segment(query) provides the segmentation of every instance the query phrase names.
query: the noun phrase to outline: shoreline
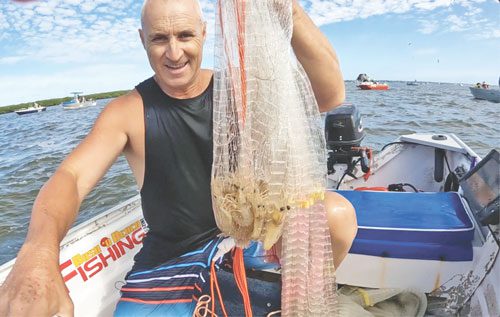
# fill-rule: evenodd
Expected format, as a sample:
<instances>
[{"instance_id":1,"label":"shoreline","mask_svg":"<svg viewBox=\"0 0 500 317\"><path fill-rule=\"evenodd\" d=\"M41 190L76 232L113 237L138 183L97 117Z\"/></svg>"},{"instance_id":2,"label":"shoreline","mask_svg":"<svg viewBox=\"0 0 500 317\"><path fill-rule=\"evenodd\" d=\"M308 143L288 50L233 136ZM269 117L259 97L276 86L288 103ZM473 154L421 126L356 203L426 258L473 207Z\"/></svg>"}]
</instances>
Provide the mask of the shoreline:
<instances>
[{"instance_id":1,"label":"shoreline","mask_svg":"<svg viewBox=\"0 0 500 317\"><path fill-rule=\"evenodd\" d=\"M34 102L38 103L41 107L47 107L58 106L63 102L68 101L73 99L73 97L63 97L61 98L56 98L41 100L37 100L30 102L23 103L19 104L0 107L0 115L11 113L15 111L20 109L25 108L32 106ZM115 98L125 94L131 90L119 90L117 91L113 91L93 94L81 95L87 99L91 99L97 100Z\"/></svg>"}]
</instances>

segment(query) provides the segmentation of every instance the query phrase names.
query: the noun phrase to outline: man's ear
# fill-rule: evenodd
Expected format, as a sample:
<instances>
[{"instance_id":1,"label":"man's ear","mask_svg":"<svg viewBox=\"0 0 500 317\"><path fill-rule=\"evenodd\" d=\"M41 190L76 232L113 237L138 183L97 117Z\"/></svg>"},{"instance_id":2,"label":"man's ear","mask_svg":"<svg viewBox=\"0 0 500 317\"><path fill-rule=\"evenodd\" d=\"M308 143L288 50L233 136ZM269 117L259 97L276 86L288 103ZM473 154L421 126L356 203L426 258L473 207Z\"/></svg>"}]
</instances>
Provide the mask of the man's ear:
<instances>
[{"instance_id":1,"label":"man's ear","mask_svg":"<svg viewBox=\"0 0 500 317\"><path fill-rule=\"evenodd\" d=\"M207 23L205 22L203 22L202 33L203 38L203 42L205 42L206 38L206 27Z\"/></svg>"},{"instance_id":2,"label":"man's ear","mask_svg":"<svg viewBox=\"0 0 500 317\"><path fill-rule=\"evenodd\" d=\"M146 45L144 33L142 29L138 29L139 34L140 36L141 42L143 46L144 49L146 49Z\"/></svg>"}]
</instances>

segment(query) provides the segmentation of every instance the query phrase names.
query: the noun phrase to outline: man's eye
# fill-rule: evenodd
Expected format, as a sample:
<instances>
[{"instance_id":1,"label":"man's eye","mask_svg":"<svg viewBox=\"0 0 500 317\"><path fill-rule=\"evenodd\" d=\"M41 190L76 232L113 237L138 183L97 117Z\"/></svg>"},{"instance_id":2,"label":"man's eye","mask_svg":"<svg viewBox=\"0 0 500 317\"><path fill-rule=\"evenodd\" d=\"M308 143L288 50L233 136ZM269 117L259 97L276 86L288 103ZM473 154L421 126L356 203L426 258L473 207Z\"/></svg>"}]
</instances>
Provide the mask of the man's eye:
<instances>
[{"instance_id":1,"label":"man's eye","mask_svg":"<svg viewBox=\"0 0 500 317\"><path fill-rule=\"evenodd\" d=\"M155 36L152 38L152 42L163 42L168 40L169 39L165 36Z\"/></svg>"},{"instance_id":2,"label":"man's eye","mask_svg":"<svg viewBox=\"0 0 500 317\"><path fill-rule=\"evenodd\" d=\"M191 33L180 33L179 36L179 38L183 38L184 39L193 37L193 34Z\"/></svg>"}]
</instances>

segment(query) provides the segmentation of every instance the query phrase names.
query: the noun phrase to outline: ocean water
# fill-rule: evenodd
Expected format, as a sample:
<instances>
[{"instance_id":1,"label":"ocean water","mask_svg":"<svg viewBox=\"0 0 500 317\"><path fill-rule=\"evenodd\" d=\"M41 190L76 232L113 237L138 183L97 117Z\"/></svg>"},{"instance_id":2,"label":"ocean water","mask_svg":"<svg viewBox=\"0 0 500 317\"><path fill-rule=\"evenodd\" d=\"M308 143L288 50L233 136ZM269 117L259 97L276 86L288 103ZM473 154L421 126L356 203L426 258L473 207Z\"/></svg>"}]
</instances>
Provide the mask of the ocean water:
<instances>
[{"instance_id":1,"label":"ocean water","mask_svg":"<svg viewBox=\"0 0 500 317\"><path fill-rule=\"evenodd\" d=\"M45 112L21 116L12 113L0 116L0 264L12 259L17 253L24 240L29 222L33 202L40 188L48 179L65 157L87 134L101 110L111 100L99 100L97 106L73 110L64 110L58 106L48 108ZM466 85L443 83L422 83L417 86L409 86L404 82L389 82L391 89L387 91L363 91L358 89L353 82L346 82L347 95L346 102L357 105L362 115L367 135L362 144L377 150L400 135L418 132L433 133L455 133L479 155L484 156L493 148L500 149L499 104L473 99ZM124 158L120 157L97 186L84 201L76 223L81 223L125 200L138 194L138 188Z\"/></svg>"}]
</instances>

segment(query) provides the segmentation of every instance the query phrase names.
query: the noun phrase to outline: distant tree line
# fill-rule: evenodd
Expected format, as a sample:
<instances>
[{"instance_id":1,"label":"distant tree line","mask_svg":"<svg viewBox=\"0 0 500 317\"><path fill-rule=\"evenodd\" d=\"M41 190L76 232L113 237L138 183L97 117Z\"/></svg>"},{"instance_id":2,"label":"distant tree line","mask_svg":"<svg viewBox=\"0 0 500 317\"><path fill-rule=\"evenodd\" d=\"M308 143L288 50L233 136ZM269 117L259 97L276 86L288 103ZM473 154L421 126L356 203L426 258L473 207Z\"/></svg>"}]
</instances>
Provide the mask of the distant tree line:
<instances>
[{"instance_id":1,"label":"distant tree line","mask_svg":"<svg viewBox=\"0 0 500 317\"><path fill-rule=\"evenodd\" d=\"M38 103L41 106L47 107L60 105L63 102L71 100L74 97L65 97L63 98L58 98L42 100L37 100L32 102L24 103L2 107L0 107L0 114L4 114L6 113L13 112L20 109L25 108L32 106L34 102ZM123 95L129 92L129 90L121 90L117 91L108 92L85 95L81 95L87 99L94 99L94 100L115 98L119 96Z\"/></svg>"}]
</instances>

